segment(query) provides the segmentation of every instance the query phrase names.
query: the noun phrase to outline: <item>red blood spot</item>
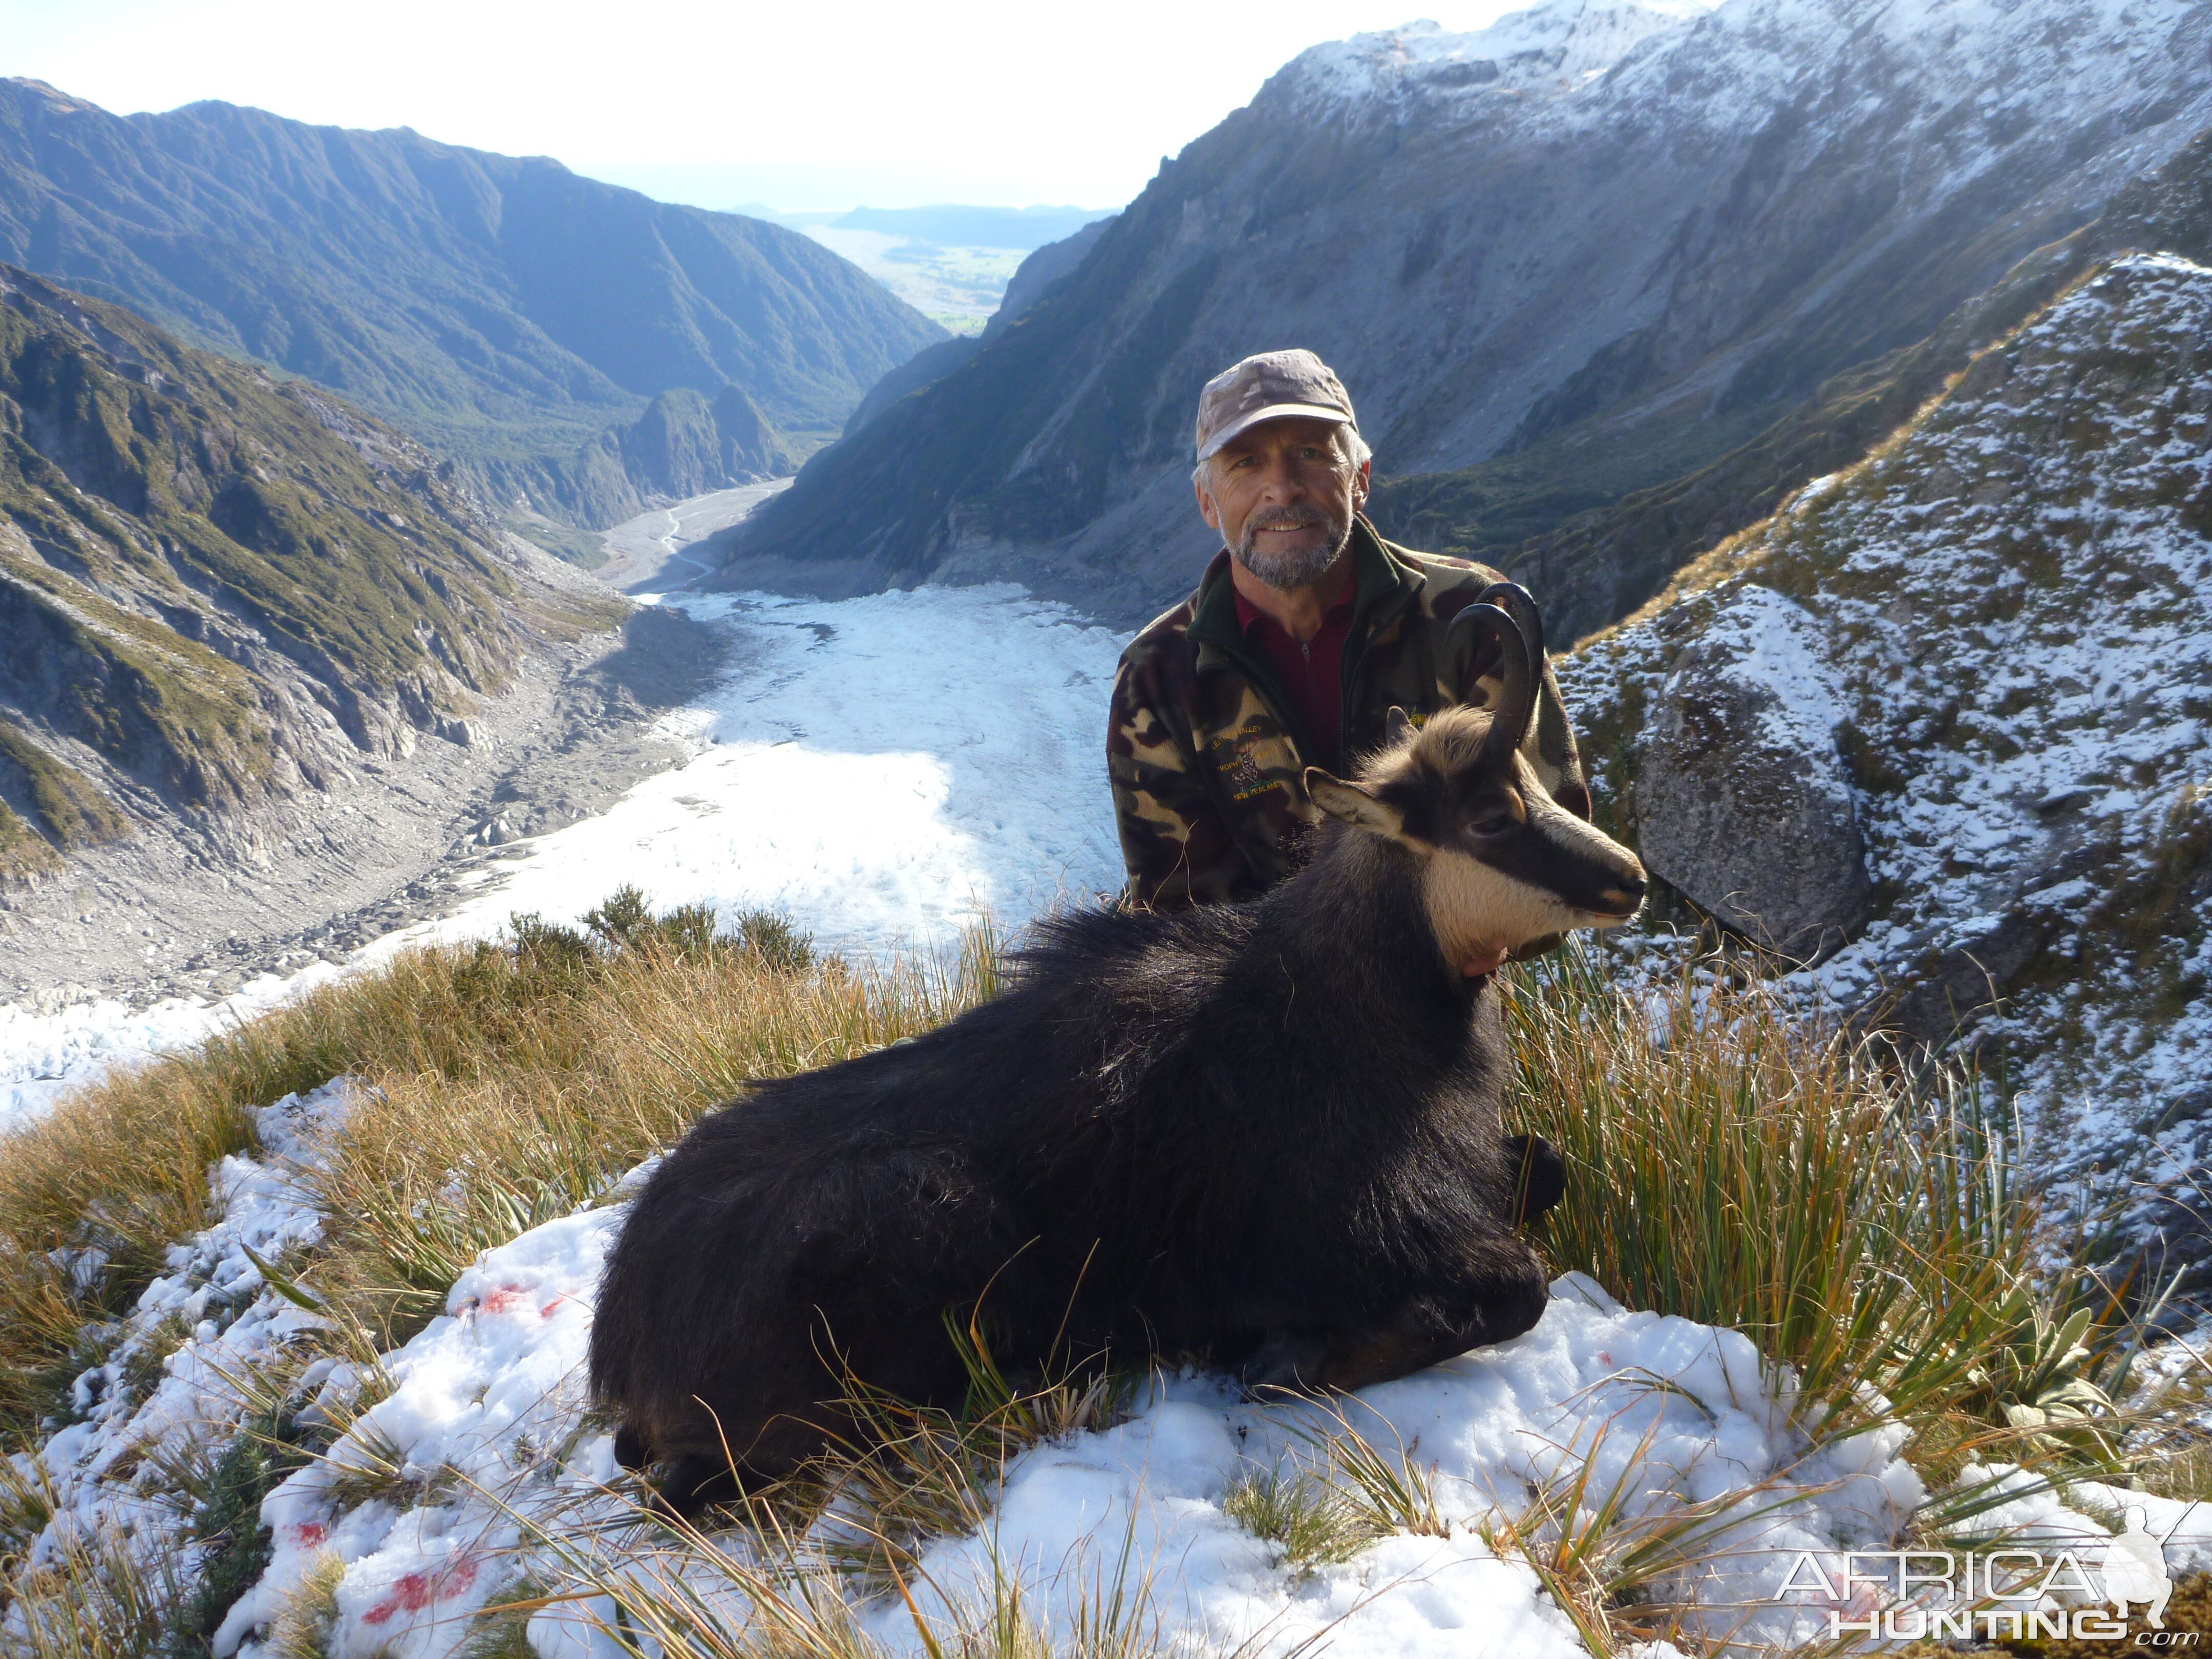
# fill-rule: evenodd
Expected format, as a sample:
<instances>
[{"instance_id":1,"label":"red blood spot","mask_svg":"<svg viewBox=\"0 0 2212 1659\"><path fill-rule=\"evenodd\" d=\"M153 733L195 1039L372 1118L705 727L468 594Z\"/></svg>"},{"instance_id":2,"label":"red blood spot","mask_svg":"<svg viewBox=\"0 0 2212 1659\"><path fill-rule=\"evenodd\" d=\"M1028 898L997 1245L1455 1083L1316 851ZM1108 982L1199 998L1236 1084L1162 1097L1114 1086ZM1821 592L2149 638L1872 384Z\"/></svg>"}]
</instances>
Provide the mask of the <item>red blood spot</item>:
<instances>
[{"instance_id":1,"label":"red blood spot","mask_svg":"<svg viewBox=\"0 0 2212 1659\"><path fill-rule=\"evenodd\" d=\"M292 1529L293 1540L299 1547L311 1547L324 1541L328 1536L329 1528L323 1523L313 1522L298 1522Z\"/></svg>"},{"instance_id":2,"label":"red blood spot","mask_svg":"<svg viewBox=\"0 0 2212 1659\"><path fill-rule=\"evenodd\" d=\"M381 1626L399 1612L419 1612L433 1601L470 1587L477 1573L472 1559L462 1556L441 1573L414 1572L403 1576L392 1587L391 1593L361 1615L365 1625Z\"/></svg>"},{"instance_id":3,"label":"red blood spot","mask_svg":"<svg viewBox=\"0 0 2212 1659\"><path fill-rule=\"evenodd\" d=\"M530 1293L532 1287L521 1285L507 1285L486 1295L480 1300L479 1311L484 1315L495 1315L505 1312L514 1306Z\"/></svg>"}]
</instances>

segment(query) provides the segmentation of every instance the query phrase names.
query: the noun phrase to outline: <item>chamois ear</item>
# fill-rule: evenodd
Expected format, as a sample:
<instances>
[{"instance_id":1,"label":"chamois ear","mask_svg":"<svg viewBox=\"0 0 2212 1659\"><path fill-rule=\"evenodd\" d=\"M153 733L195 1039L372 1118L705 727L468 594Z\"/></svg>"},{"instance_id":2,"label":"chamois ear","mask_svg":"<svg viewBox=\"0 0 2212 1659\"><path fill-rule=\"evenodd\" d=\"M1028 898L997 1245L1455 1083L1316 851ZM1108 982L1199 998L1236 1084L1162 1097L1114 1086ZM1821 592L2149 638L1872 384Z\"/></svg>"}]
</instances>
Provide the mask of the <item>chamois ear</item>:
<instances>
[{"instance_id":1,"label":"chamois ear","mask_svg":"<svg viewBox=\"0 0 2212 1659\"><path fill-rule=\"evenodd\" d=\"M1403 834L1402 813L1358 783L1340 780L1319 767L1308 767L1304 775L1304 787L1317 805L1330 816L1354 827L1393 838Z\"/></svg>"},{"instance_id":2,"label":"chamois ear","mask_svg":"<svg viewBox=\"0 0 2212 1659\"><path fill-rule=\"evenodd\" d=\"M1415 729L1413 723L1403 708L1394 705L1389 709L1385 721L1386 743L1394 748L1406 740Z\"/></svg>"}]
</instances>

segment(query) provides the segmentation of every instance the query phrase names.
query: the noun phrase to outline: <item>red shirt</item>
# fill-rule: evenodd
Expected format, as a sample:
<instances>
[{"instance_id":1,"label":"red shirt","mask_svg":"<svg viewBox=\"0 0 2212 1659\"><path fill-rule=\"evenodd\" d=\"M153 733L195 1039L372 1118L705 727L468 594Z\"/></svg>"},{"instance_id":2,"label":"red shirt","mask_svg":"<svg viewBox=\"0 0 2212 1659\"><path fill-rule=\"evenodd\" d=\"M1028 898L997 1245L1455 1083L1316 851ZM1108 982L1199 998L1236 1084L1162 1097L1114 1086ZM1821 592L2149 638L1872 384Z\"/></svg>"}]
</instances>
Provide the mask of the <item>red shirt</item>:
<instances>
[{"instance_id":1,"label":"red shirt","mask_svg":"<svg viewBox=\"0 0 2212 1659\"><path fill-rule=\"evenodd\" d=\"M1300 643L1238 592L1234 593L1239 628L1247 641L1264 648L1302 729L1315 749L1305 760L1334 771L1342 770L1342 666L1345 647L1352 627L1358 583L1347 580L1339 599L1326 608L1320 629L1310 641Z\"/></svg>"}]
</instances>

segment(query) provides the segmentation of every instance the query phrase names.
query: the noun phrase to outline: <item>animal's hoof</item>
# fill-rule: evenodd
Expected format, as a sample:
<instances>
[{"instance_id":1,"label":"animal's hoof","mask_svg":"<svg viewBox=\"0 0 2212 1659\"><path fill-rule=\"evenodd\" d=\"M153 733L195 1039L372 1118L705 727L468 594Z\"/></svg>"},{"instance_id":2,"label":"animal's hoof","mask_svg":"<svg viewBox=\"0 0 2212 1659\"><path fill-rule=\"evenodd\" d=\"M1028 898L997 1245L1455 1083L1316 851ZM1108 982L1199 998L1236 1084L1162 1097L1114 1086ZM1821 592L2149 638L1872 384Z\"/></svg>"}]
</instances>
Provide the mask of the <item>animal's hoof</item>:
<instances>
[{"instance_id":1,"label":"animal's hoof","mask_svg":"<svg viewBox=\"0 0 2212 1659\"><path fill-rule=\"evenodd\" d=\"M1554 1147L1540 1135L1528 1134L1510 1137L1505 1142L1509 1170L1513 1170L1516 1186L1516 1225L1524 1225L1547 1213L1563 1199L1567 1184L1565 1161Z\"/></svg>"},{"instance_id":2,"label":"animal's hoof","mask_svg":"<svg viewBox=\"0 0 2212 1659\"><path fill-rule=\"evenodd\" d=\"M690 1454L675 1460L667 1468L649 1504L653 1510L689 1522L714 1504L735 1501L743 1496L743 1489L729 1462L725 1459Z\"/></svg>"},{"instance_id":3,"label":"animal's hoof","mask_svg":"<svg viewBox=\"0 0 2212 1659\"><path fill-rule=\"evenodd\" d=\"M1327 1352L1326 1345L1317 1337L1278 1333L1272 1334L1248 1356L1236 1374L1248 1395L1259 1399L1286 1393L1310 1394L1321 1391L1319 1378Z\"/></svg>"}]
</instances>

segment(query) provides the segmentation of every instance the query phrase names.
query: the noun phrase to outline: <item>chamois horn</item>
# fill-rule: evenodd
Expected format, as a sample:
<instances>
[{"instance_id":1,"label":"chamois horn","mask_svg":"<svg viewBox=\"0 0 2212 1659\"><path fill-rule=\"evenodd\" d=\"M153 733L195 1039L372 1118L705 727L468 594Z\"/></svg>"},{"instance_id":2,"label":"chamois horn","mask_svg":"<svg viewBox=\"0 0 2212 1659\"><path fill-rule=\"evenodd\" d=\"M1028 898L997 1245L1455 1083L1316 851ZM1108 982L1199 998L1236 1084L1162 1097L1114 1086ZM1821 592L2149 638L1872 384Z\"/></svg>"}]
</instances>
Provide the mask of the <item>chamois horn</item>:
<instances>
[{"instance_id":1,"label":"chamois horn","mask_svg":"<svg viewBox=\"0 0 2212 1659\"><path fill-rule=\"evenodd\" d=\"M1540 611L1532 594L1520 584L1501 580L1486 586L1477 595L1475 603L1492 605L1508 612L1522 634L1533 671L1540 679L1546 662L1545 633Z\"/></svg>"},{"instance_id":2,"label":"chamois horn","mask_svg":"<svg viewBox=\"0 0 2212 1659\"><path fill-rule=\"evenodd\" d=\"M1455 635L1462 629L1486 628L1497 639L1503 690L1477 763L1486 767L1501 764L1522 744L1534 713L1539 678L1531 663L1527 639L1511 613L1494 605L1477 603L1463 608L1450 623L1449 634Z\"/></svg>"}]
</instances>

